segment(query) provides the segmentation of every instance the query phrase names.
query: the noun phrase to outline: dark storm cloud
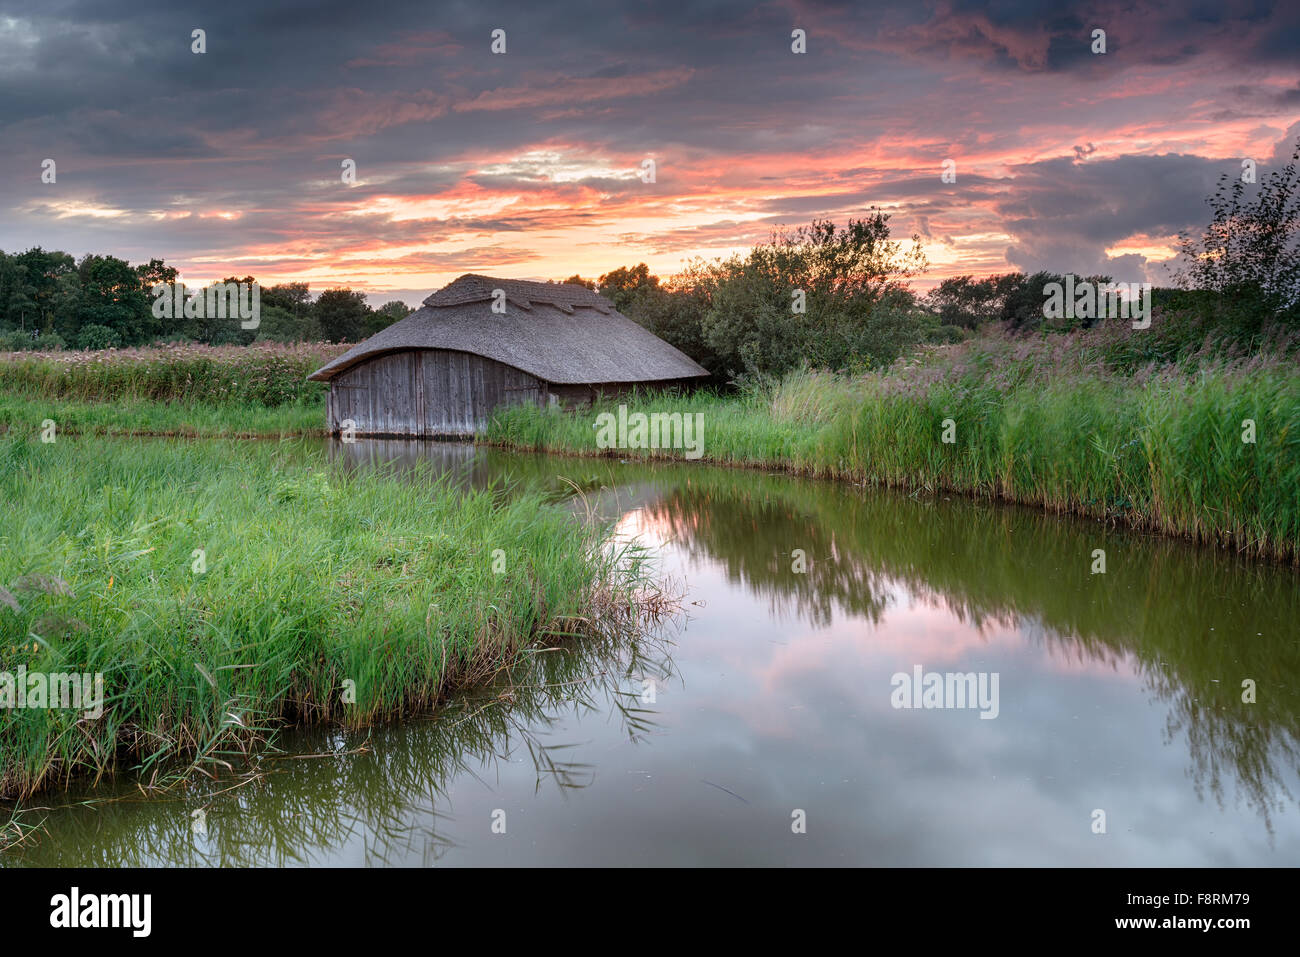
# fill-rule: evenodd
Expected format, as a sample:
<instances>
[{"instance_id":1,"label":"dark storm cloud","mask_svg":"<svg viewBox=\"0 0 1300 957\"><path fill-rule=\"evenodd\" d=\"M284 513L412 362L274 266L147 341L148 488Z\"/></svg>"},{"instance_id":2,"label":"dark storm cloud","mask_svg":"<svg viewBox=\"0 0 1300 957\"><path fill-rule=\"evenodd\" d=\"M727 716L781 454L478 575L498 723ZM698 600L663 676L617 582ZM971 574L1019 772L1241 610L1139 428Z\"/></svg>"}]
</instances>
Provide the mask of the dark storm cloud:
<instances>
[{"instance_id":1,"label":"dark storm cloud","mask_svg":"<svg viewBox=\"0 0 1300 957\"><path fill-rule=\"evenodd\" d=\"M1028 72L1091 71L1105 63L1091 53L1092 30L1106 30L1107 55L1127 62L1171 66L1212 52L1238 64L1294 64L1300 44L1300 5L1287 2L1226 3L1210 0L1173 3L1132 0L1069 0L1047 4L1026 0L1006 0L990 4L972 0L878 7L813 0L796 4L810 19L820 17L839 24L876 24L875 33L845 32L842 36L866 35L865 45L902 52L928 60L973 58L995 68Z\"/></svg>"},{"instance_id":2,"label":"dark storm cloud","mask_svg":"<svg viewBox=\"0 0 1300 957\"><path fill-rule=\"evenodd\" d=\"M604 228L629 251L731 248L764 237L771 228L891 204L898 228L940 238L977 233L1015 265L1073 268L1108 262L1104 249L1136 234L1167 235L1203 219L1205 190L1233 160L1208 140L1218 126L1250 122L1252 142L1268 142L1274 164L1291 152L1280 134L1298 120L1300 89L1293 74L1300 37L1300 4L1033 3L1023 0L912 4L715 0L678 6L616 3L230 2L215 4L0 1L0 247L111 251L130 258L320 265L361 249L398 270L455 268L459 258L490 257L517 241L519 262L546 259L529 234L576 230L573 249L593 249L590 232ZM1164 138L1196 147L1126 156L1120 137L1139 143ZM628 174L647 155L660 164L653 188ZM48 156L58 160L58 188L39 183L39 163ZM489 33L506 28L510 54L489 55ZM958 162L958 184L939 183L939 164L951 156ZM1089 47L1093 27L1107 30L1108 53L1095 57ZM808 54L790 54L790 30L808 30ZM356 160L359 184L340 187L342 159ZM207 54L189 52L194 28L206 30Z\"/></svg>"},{"instance_id":3,"label":"dark storm cloud","mask_svg":"<svg viewBox=\"0 0 1300 957\"><path fill-rule=\"evenodd\" d=\"M993 206L1017 241L1007 252L1008 261L1027 272L1055 268L1062 261L1081 272L1096 274L1120 270L1141 271L1146 260L1141 256L1108 257L1105 248L1134 235L1168 237L1208 219L1204 201L1221 175L1241 172L1238 166L1194 156L1127 156L1079 163L1061 158L1016 170L1015 189ZM1144 278L1140 275L1118 275L1114 278L1129 281Z\"/></svg>"}]
</instances>

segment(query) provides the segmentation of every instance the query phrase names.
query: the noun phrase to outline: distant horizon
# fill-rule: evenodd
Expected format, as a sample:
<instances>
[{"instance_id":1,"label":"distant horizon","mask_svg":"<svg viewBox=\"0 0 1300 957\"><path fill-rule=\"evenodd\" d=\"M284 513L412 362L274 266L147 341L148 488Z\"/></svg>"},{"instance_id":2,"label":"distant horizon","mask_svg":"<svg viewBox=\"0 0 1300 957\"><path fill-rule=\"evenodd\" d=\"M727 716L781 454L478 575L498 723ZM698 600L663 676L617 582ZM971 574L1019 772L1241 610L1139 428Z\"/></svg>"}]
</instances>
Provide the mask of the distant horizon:
<instances>
[{"instance_id":1,"label":"distant horizon","mask_svg":"<svg viewBox=\"0 0 1300 957\"><path fill-rule=\"evenodd\" d=\"M7 186L0 249L106 253L137 263L162 257L194 285L233 275L362 291L373 306L395 299L412 305L466 271L541 281L600 274L642 262L664 278L695 257L724 257L764 241L775 227L863 217L874 204L890 214L894 239L922 238L931 269L912 283L922 293L952 275L1048 270L1167 285L1177 234L1209 222L1205 197L1250 159L1261 178L1288 158L1300 133L1300 82L1293 57L1300 40L1300 7L1265 3L1240 13L1211 4L1192 17L1173 6L1065 3L1047 14L1014 4L992 13L937 4L867 10L777 3L754 10L719 2L671 12L509 5L490 14L471 4L320 8L303 17L278 4L233 2L194 14L176 6L107 11L79 1L46 10L0 0L0 174ZM505 54L490 51L496 29L505 30ZM55 182L41 181L44 161L56 162ZM355 185L342 182L348 160L356 165ZM194 30L203 29L203 53L192 52ZM1105 30L1105 53L1095 52L1097 29Z\"/></svg>"}]
</instances>

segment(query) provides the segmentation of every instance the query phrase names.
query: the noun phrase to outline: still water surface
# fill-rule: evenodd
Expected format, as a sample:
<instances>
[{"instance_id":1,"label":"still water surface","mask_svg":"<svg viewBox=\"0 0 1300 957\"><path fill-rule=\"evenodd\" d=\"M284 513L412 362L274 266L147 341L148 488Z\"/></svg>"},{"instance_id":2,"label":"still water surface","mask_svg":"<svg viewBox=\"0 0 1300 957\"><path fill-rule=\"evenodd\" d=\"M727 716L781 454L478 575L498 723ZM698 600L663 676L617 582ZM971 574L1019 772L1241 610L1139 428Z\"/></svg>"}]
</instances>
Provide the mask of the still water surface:
<instances>
[{"instance_id":1,"label":"still water surface","mask_svg":"<svg viewBox=\"0 0 1300 957\"><path fill-rule=\"evenodd\" d=\"M94 792L95 803L77 806L77 795L49 795L48 836L0 865L671 865L710 864L998 865L1300 865L1300 575L1293 569L1026 510L745 471L513 454L459 444L370 442L330 447L337 468L392 462L398 474L416 459L431 461L465 484L544 482L561 494L574 481L590 506L656 550L662 571L685 589L684 619L636 644L597 643L536 653L512 683L458 698L436 715L366 732L321 731L284 735L279 743L296 757L268 762L265 776L229 791L232 781L169 799L144 798L129 782ZM997 717L983 719L978 708L895 709L892 676L923 672L997 674ZM1096 547L1106 549L1106 574L1090 573ZM1242 702L1244 679L1255 681L1255 703ZM194 833L195 810L202 810L206 833ZM799 810L807 833L793 833Z\"/></svg>"}]
</instances>

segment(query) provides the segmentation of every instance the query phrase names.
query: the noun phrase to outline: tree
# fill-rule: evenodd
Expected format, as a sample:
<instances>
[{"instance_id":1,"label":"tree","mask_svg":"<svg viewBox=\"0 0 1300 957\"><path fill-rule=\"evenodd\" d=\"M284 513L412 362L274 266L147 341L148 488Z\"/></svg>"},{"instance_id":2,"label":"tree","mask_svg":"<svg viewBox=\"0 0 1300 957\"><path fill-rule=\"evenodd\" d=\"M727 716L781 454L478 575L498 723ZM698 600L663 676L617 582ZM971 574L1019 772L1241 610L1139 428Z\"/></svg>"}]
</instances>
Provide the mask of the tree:
<instances>
[{"instance_id":1,"label":"tree","mask_svg":"<svg viewBox=\"0 0 1300 957\"><path fill-rule=\"evenodd\" d=\"M842 230L829 221L817 221L791 232L778 230L769 242L755 247L745 258L734 256L711 267L715 280L702 326L705 340L729 375L761 380L778 377L802 365L833 369L893 361L909 343L920 341L924 330L916 320L915 300L907 280L927 267L918 236L913 236L910 250L890 238L888 215L877 210L863 220L851 220Z\"/></svg>"},{"instance_id":2,"label":"tree","mask_svg":"<svg viewBox=\"0 0 1300 957\"><path fill-rule=\"evenodd\" d=\"M286 310L297 318L305 313L310 311L312 306L308 283L292 282L274 285L261 291L261 300L264 305L277 306Z\"/></svg>"},{"instance_id":3,"label":"tree","mask_svg":"<svg viewBox=\"0 0 1300 957\"><path fill-rule=\"evenodd\" d=\"M260 321L256 334L256 341L297 342L313 342L320 341L321 337L319 326L314 316L309 310L303 318L297 317L281 305L267 305L263 298Z\"/></svg>"},{"instance_id":4,"label":"tree","mask_svg":"<svg viewBox=\"0 0 1300 957\"><path fill-rule=\"evenodd\" d=\"M36 288L27 280L28 268L15 256L5 256L0 263L0 306L3 310L3 318L6 325L24 332L38 328L40 324L40 310L35 299Z\"/></svg>"},{"instance_id":5,"label":"tree","mask_svg":"<svg viewBox=\"0 0 1300 957\"><path fill-rule=\"evenodd\" d=\"M150 301L146 297L139 273L125 261L112 256L88 254L76 265L81 287L75 315L67 330L59 330L65 339L75 342L82 327L88 325L102 326L115 333L123 344L134 345L149 341L158 329L152 314Z\"/></svg>"},{"instance_id":6,"label":"tree","mask_svg":"<svg viewBox=\"0 0 1300 957\"><path fill-rule=\"evenodd\" d=\"M969 275L954 277L942 281L926 298L927 304L936 312L943 323L973 330L981 322L998 319L1008 296L1023 286L1026 277L1020 273L1014 272L977 279Z\"/></svg>"},{"instance_id":7,"label":"tree","mask_svg":"<svg viewBox=\"0 0 1300 957\"><path fill-rule=\"evenodd\" d=\"M619 312L624 312L631 308L636 300L658 289L660 284L659 278L651 274L645 262L632 267L621 267L601 276L595 286L599 293L612 301Z\"/></svg>"},{"instance_id":8,"label":"tree","mask_svg":"<svg viewBox=\"0 0 1300 957\"><path fill-rule=\"evenodd\" d=\"M390 300L379 307L375 312L377 315L381 315L387 318L386 325L403 319L413 311L411 307L399 300Z\"/></svg>"},{"instance_id":9,"label":"tree","mask_svg":"<svg viewBox=\"0 0 1300 957\"><path fill-rule=\"evenodd\" d=\"M596 288L596 283L591 280L584 279L579 275L576 274L566 279L561 283L580 286L594 291Z\"/></svg>"},{"instance_id":10,"label":"tree","mask_svg":"<svg viewBox=\"0 0 1300 957\"><path fill-rule=\"evenodd\" d=\"M307 341L321 341L322 333L311 298L309 284L301 282L280 283L261 290L262 320L257 332L257 339L286 342Z\"/></svg>"},{"instance_id":11,"label":"tree","mask_svg":"<svg viewBox=\"0 0 1300 957\"><path fill-rule=\"evenodd\" d=\"M363 335L367 337L376 333L409 315L413 310L403 302L399 300L392 300L383 304L379 309L369 311L364 323Z\"/></svg>"},{"instance_id":12,"label":"tree","mask_svg":"<svg viewBox=\"0 0 1300 957\"><path fill-rule=\"evenodd\" d=\"M1246 184L1237 176L1228 188L1228 174L1224 174L1214 195L1206 199L1214 214L1211 222L1196 239L1185 231L1179 235L1179 249L1185 265L1177 275L1179 285L1185 290L1208 290L1218 295L1212 305L1217 314L1240 333L1253 334L1272 320L1295 325L1300 319L1300 139L1288 164L1268 174L1259 184L1253 199L1247 197Z\"/></svg>"},{"instance_id":13,"label":"tree","mask_svg":"<svg viewBox=\"0 0 1300 957\"><path fill-rule=\"evenodd\" d=\"M363 293L346 288L337 288L324 291L315 304L315 314L324 338L331 342L354 342L363 337L369 310Z\"/></svg>"},{"instance_id":14,"label":"tree","mask_svg":"<svg viewBox=\"0 0 1300 957\"><path fill-rule=\"evenodd\" d=\"M1006 288L1000 292L1002 299L998 318L1007 323L1010 329L1017 332L1034 331L1050 331L1061 332L1079 328L1089 328L1104 320L1104 315L1065 317L1048 320L1045 315L1049 294L1046 287L1052 283L1060 284L1063 291L1069 288L1069 281L1073 281L1073 288L1078 289L1087 283L1098 290L1113 280L1112 276L1098 275L1059 274L1041 271L1026 277L1022 274L1010 274L989 278L1006 281Z\"/></svg>"},{"instance_id":15,"label":"tree","mask_svg":"<svg viewBox=\"0 0 1300 957\"><path fill-rule=\"evenodd\" d=\"M228 287L234 284L246 289L257 282L254 276L226 277L204 287L186 287L186 298L203 299L201 315L188 317L183 314L174 314L172 319L159 320L160 326L166 326L157 334L179 334L185 339L209 345L247 345L261 337L262 325L266 317L266 306L261 303L260 320L257 329L244 329L237 307L248 304L248 295L240 292L238 305L233 301L225 288L213 295L212 303L215 307L220 301L221 316L209 309L208 292L214 286Z\"/></svg>"},{"instance_id":16,"label":"tree","mask_svg":"<svg viewBox=\"0 0 1300 957\"><path fill-rule=\"evenodd\" d=\"M57 251L46 251L39 247L35 247L10 258L8 301L4 304L6 321L21 329L37 329L50 332L64 324L68 317L71 305L66 296L68 277L75 273L76 263L70 255Z\"/></svg>"},{"instance_id":17,"label":"tree","mask_svg":"<svg viewBox=\"0 0 1300 957\"><path fill-rule=\"evenodd\" d=\"M163 260L158 258L153 258L146 264L139 265L135 267L143 288L147 293L151 294L154 287L161 284L170 285L176 283L178 276L178 271L175 267L167 266Z\"/></svg>"},{"instance_id":18,"label":"tree","mask_svg":"<svg viewBox=\"0 0 1300 957\"><path fill-rule=\"evenodd\" d=\"M652 288L644 289L620 311L693 359L719 379L725 379L725 369L722 360L706 341L703 324L712 302L712 296L717 281L715 265L694 259L684 270L667 281Z\"/></svg>"}]
</instances>

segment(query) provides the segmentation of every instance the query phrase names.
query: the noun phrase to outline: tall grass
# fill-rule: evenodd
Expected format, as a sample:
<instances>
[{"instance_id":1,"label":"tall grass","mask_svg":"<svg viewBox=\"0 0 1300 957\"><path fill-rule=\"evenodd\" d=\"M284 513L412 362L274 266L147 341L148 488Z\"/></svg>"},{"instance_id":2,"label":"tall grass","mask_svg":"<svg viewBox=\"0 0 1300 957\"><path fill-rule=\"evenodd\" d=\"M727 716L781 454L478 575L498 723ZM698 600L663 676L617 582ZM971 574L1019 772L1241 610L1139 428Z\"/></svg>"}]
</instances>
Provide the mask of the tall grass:
<instances>
[{"instance_id":1,"label":"tall grass","mask_svg":"<svg viewBox=\"0 0 1300 957\"><path fill-rule=\"evenodd\" d=\"M306 376L349 347L345 345L260 343L249 346L208 346L185 344L117 350L34 353L9 353L0 355L0 392L43 398L111 402L134 399L211 403L256 403L270 407L307 400L320 401L326 389L319 383L306 381Z\"/></svg>"},{"instance_id":2,"label":"tall grass","mask_svg":"<svg viewBox=\"0 0 1300 957\"><path fill-rule=\"evenodd\" d=\"M305 377L348 347L344 345L259 343L247 347L182 345L99 351L0 354L0 433L36 434L47 419L54 420L59 434L134 435L190 437L275 437L325 433L324 386Z\"/></svg>"},{"instance_id":3,"label":"tall grass","mask_svg":"<svg viewBox=\"0 0 1300 957\"><path fill-rule=\"evenodd\" d=\"M149 778L178 756L210 769L258 749L278 722L335 720L357 725L435 703L451 686L493 674L531 642L614 627L635 627L637 616L660 600L638 555L614 555L601 545L602 532L531 496L454 491L429 476L401 481L372 470L350 474L335 471L301 443L211 443L77 439L46 445L12 436L0 440L0 494L6 506L0 542L0 671L103 673L107 707L96 721L78 710L30 709L0 712L0 796L14 797L81 775L137 766ZM200 548L207 568L195 570Z\"/></svg>"},{"instance_id":4,"label":"tall grass","mask_svg":"<svg viewBox=\"0 0 1300 957\"><path fill-rule=\"evenodd\" d=\"M55 423L57 435L120 435L225 438L250 438L327 435L324 403L310 399L270 407L254 402L195 403L128 398L110 402L51 398L7 393L0 386L0 434L33 437L40 434L47 419Z\"/></svg>"},{"instance_id":5,"label":"tall grass","mask_svg":"<svg viewBox=\"0 0 1300 957\"><path fill-rule=\"evenodd\" d=\"M704 459L712 461L782 469L914 489L953 491L1090 515L1238 548L1253 554L1300 561L1300 371L1286 360L1255 357L1183 366L1146 366L1128 374L1108 366L1096 340L1059 336L1029 341L994 339L947 347L869 375L852 377L813 372L793 373L773 389L730 398L707 393L683 398L645 395L624 399L630 411L701 413L704 417ZM511 447L627 457L681 456L680 450L597 449L594 416L617 408L618 400L575 412L517 407L501 411L484 430L484 440ZM1254 443L1243 442L1246 419L1255 422Z\"/></svg>"}]
</instances>

